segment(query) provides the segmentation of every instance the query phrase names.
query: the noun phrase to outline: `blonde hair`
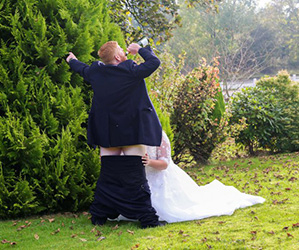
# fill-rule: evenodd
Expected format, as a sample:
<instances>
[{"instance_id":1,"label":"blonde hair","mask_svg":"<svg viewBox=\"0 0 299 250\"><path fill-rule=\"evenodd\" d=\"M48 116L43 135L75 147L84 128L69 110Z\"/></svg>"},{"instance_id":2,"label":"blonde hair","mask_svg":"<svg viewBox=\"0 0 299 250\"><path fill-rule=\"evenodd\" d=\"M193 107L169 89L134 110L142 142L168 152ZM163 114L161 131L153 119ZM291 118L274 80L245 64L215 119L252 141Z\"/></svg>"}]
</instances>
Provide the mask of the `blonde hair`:
<instances>
[{"instance_id":1,"label":"blonde hair","mask_svg":"<svg viewBox=\"0 0 299 250\"><path fill-rule=\"evenodd\" d=\"M98 52L98 56L99 56L103 63L108 64L113 61L115 53L117 52L118 44L116 41L111 41L107 42L103 45L101 47Z\"/></svg>"}]
</instances>

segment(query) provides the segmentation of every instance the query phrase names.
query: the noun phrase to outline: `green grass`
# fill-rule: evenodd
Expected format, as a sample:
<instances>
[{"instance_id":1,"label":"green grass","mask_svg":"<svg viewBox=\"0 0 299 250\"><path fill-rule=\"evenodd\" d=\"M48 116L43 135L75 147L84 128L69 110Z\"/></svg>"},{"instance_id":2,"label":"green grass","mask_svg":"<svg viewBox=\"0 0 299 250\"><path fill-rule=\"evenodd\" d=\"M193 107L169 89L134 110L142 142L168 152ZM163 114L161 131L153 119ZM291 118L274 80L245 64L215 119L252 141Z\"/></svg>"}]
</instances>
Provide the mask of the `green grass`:
<instances>
[{"instance_id":1,"label":"green grass","mask_svg":"<svg viewBox=\"0 0 299 250\"><path fill-rule=\"evenodd\" d=\"M94 227L90 222L88 213L75 214L60 214L16 220L0 221L0 241L6 240L17 244L0 243L0 249L75 249L211 249L274 249L299 250L299 153L242 159L210 165L200 169L193 167L184 168L199 185L207 184L216 178L227 185L233 185L241 191L262 196L266 199L266 203L238 210L231 216L212 217L204 220L170 224L163 227L147 229L140 229L138 223L130 222L108 222L102 227Z\"/></svg>"}]
</instances>

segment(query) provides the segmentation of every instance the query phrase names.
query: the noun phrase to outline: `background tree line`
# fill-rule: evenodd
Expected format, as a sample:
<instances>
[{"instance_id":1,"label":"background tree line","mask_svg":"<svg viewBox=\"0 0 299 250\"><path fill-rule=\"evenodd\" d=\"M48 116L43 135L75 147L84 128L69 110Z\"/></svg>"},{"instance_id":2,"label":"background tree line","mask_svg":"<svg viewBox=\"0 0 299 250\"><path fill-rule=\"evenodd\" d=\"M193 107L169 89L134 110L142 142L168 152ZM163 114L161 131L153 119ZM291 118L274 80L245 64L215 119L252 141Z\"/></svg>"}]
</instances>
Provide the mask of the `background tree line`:
<instances>
[{"instance_id":1,"label":"background tree line","mask_svg":"<svg viewBox=\"0 0 299 250\"><path fill-rule=\"evenodd\" d=\"M181 71L187 73L197 66L200 59L203 57L208 61L212 61L214 57L219 57L220 76L225 88L231 88L238 89L246 79L255 77L259 77L265 74L274 75L281 69L286 69L292 74L299 73L298 43L299 27L299 4L298 0L291 0L285 1L273 0L263 8L257 8L257 1L243 0L222 0L218 6L218 12L208 12L199 6L192 9L187 8L187 6L181 1L180 15L182 18L182 26L173 31L173 37L164 45L163 50L167 49L173 53L177 59L183 49L186 53L185 67Z\"/></svg>"}]
</instances>

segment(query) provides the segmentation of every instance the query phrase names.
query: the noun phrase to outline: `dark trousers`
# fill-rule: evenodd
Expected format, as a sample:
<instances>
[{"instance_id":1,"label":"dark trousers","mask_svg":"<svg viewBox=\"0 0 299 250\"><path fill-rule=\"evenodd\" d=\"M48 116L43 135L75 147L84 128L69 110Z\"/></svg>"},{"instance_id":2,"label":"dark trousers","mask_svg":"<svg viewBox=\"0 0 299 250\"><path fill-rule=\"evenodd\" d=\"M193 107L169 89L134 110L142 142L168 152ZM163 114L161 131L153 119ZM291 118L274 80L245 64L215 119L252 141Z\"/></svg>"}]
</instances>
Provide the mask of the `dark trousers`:
<instances>
[{"instance_id":1,"label":"dark trousers","mask_svg":"<svg viewBox=\"0 0 299 250\"><path fill-rule=\"evenodd\" d=\"M108 218L114 219L121 214L130 219L136 219L140 221L142 228L158 226L158 216L156 215L156 211L152 206L150 196L150 191L145 174L145 169L142 163L141 156L101 156L101 169L100 176L97 182L94 200L90 208L90 212L92 216L92 223L101 225L105 223Z\"/></svg>"}]
</instances>

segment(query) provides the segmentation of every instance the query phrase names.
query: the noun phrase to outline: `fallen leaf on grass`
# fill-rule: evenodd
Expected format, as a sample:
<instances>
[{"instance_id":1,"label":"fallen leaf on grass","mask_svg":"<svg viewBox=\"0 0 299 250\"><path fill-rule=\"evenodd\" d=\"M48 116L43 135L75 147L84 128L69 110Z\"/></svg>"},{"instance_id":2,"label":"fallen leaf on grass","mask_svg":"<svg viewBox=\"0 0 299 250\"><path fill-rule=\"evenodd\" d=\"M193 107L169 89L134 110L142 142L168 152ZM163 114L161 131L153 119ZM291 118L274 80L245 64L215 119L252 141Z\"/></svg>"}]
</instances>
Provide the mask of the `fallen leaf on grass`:
<instances>
[{"instance_id":1,"label":"fallen leaf on grass","mask_svg":"<svg viewBox=\"0 0 299 250\"><path fill-rule=\"evenodd\" d=\"M73 219L71 223L74 224L76 223Z\"/></svg>"},{"instance_id":2,"label":"fallen leaf on grass","mask_svg":"<svg viewBox=\"0 0 299 250\"><path fill-rule=\"evenodd\" d=\"M181 230L180 229L179 234L183 234L184 232L185 231Z\"/></svg>"},{"instance_id":3,"label":"fallen leaf on grass","mask_svg":"<svg viewBox=\"0 0 299 250\"><path fill-rule=\"evenodd\" d=\"M279 204L283 204L289 199L287 198L280 201L274 200L271 202L275 205Z\"/></svg>"},{"instance_id":4,"label":"fallen leaf on grass","mask_svg":"<svg viewBox=\"0 0 299 250\"><path fill-rule=\"evenodd\" d=\"M18 229L17 227L17 231L19 231L27 227L25 226L27 225L24 225L20 226Z\"/></svg>"},{"instance_id":5,"label":"fallen leaf on grass","mask_svg":"<svg viewBox=\"0 0 299 250\"><path fill-rule=\"evenodd\" d=\"M97 240L97 241L101 241L107 238L103 236L99 237Z\"/></svg>"},{"instance_id":6,"label":"fallen leaf on grass","mask_svg":"<svg viewBox=\"0 0 299 250\"><path fill-rule=\"evenodd\" d=\"M287 233L288 238L289 237L293 237L294 239L294 236L289 233Z\"/></svg>"},{"instance_id":7,"label":"fallen leaf on grass","mask_svg":"<svg viewBox=\"0 0 299 250\"><path fill-rule=\"evenodd\" d=\"M86 212L81 213L85 216L90 215L88 214L90 213Z\"/></svg>"},{"instance_id":8,"label":"fallen leaf on grass","mask_svg":"<svg viewBox=\"0 0 299 250\"><path fill-rule=\"evenodd\" d=\"M97 230L96 229L97 232L95 236L99 236L103 234L101 231Z\"/></svg>"},{"instance_id":9,"label":"fallen leaf on grass","mask_svg":"<svg viewBox=\"0 0 299 250\"><path fill-rule=\"evenodd\" d=\"M209 250L210 249L213 247L210 245L206 244Z\"/></svg>"},{"instance_id":10,"label":"fallen leaf on grass","mask_svg":"<svg viewBox=\"0 0 299 250\"><path fill-rule=\"evenodd\" d=\"M71 238L73 238L77 237L77 234L73 234L72 233Z\"/></svg>"},{"instance_id":11,"label":"fallen leaf on grass","mask_svg":"<svg viewBox=\"0 0 299 250\"><path fill-rule=\"evenodd\" d=\"M297 224L293 224L292 227L299 227L299 223L295 223Z\"/></svg>"},{"instance_id":12,"label":"fallen leaf on grass","mask_svg":"<svg viewBox=\"0 0 299 250\"><path fill-rule=\"evenodd\" d=\"M56 234L60 232L60 228L59 228L50 234L52 234L52 235Z\"/></svg>"},{"instance_id":13,"label":"fallen leaf on grass","mask_svg":"<svg viewBox=\"0 0 299 250\"><path fill-rule=\"evenodd\" d=\"M288 181L294 182L298 179L296 177L291 177Z\"/></svg>"},{"instance_id":14,"label":"fallen leaf on grass","mask_svg":"<svg viewBox=\"0 0 299 250\"><path fill-rule=\"evenodd\" d=\"M12 242L8 241L5 239L6 240L2 240L1 243L3 244L10 243L10 245L16 245L17 243L16 242Z\"/></svg>"},{"instance_id":15,"label":"fallen leaf on grass","mask_svg":"<svg viewBox=\"0 0 299 250\"><path fill-rule=\"evenodd\" d=\"M274 235L275 233L273 230L267 233Z\"/></svg>"},{"instance_id":16,"label":"fallen leaf on grass","mask_svg":"<svg viewBox=\"0 0 299 250\"><path fill-rule=\"evenodd\" d=\"M254 235L258 234L257 233L257 231L251 231L250 233Z\"/></svg>"},{"instance_id":17,"label":"fallen leaf on grass","mask_svg":"<svg viewBox=\"0 0 299 250\"><path fill-rule=\"evenodd\" d=\"M112 226L112 230L115 230L119 228L118 224L113 227Z\"/></svg>"},{"instance_id":18,"label":"fallen leaf on grass","mask_svg":"<svg viewBox=\"0 0 299 250\"><path fill-rule=\"evenodd\" d=\"M222 221L217 222L220 224L224 224L226 222Z\"/></svg>"},{"instance_id":19,"label":"fallen leaf on grass","mask_svg":"<svg viewBox=\"0 0 299 250\"><path fill-rule=\"evenodd\" d=\"M132 247L131 246L131 250L134 249L139 248L140 244L138 243L136 244Z\"/></svg>"},{"instance_id":20,"label":"fallen leaf on grass","mask_svg":"<svg viewBox=\"0 0 299 250\"><path fill-rule=\"evenodd\" d=\"M17 224L15 221L12 226L16 226Z\"/></svg>"},{"instance_id":21,"label":"fallen leaf on grass","mask_svg":"<svg viewBox=\"0 0 299 250\"><path fill-rule=\"evenodd\" d=\"M87 242L87 240L83 238L80 238L80 241L85 242Z\"/></svg>"},{"instance_id":22,"label":"fallen leaf on grass","mask_svg":"<svg viewBox=\"0 0 299 250\"><path fill-rule=\"evenodd\" d=\"M118 234L119 237L123 232L121 230Z\"/></svg>"},{"instance_id":23,"label":"fallen leaf on grass","mask_svg":"<svg viewBox=\"0 0 299 250\"><path fill-rule=\"evenodd\" d=\"M34 237L36 240L39 240L39 235L37 234L35 234Z\"/></svg>"},{"instance_id":24,"label":"fallen leaf on grass","mask_svg":"<svg viewBox=\"0 0 299 250\"><path fill-rule=\"evenodd\" d=\"M55 221L55 218L51 218L53 219L49 219L47 220L51 223Z\"/></svg>"},{"instance_id":25,"label":"fallen leaf on grass","mask_svg":"<svg viewBox=\"0 0 299 250\"><path fill-rule=\"evenodd\" d=\"M269 194L274 195L281 195L283 193L279 192L272 192Z\"/></svg>"},{"instance_id":26,"label":"fallen leaf on grass","mask_svg":"<svg viewBox=\"0 0 299 250\"><path fill-rule=\"evenodd\" d=\"M283 230L288 230L288 227L284 227Z\"/></svg>"},{"instance_id":27,"label":"fallen leaf on grass","mask_svg":"<svg viewBox=\"0 0 299 250\"><path fill-rule=\"evenodd\" d=\"M288 199L287 197L286 199L284 199L278 202L280 204L284 204Z\"/></svg>"},{"instance_id":28,"label":"fallen leaf on grass","mask_svg":"<svg viewBox=\"0 0 299 250\"><path fill-rule=\"evenodd\" d=\"M206 242L207 240L207 238L205 236L202 240L202 242Z\"/></svg>"},{"instance_id":29,"label":"fallen leaf on grass","mask_svg":"<svg viewBox=\"0 0 299 250\"><path fill-rule=\"evenodd\" d=\"M290 188L285 188L286 191L290 191L292 189Z\"/></svg>"},{"instance_id":30,"label":"fallen leaf on grass","mask_svg":"<svg viewBox=\"0 0 299 250\"><path fill-rule=\"evenodd\" d=\"M134 231L132 231L128 229L127 228L127 232L133 235L134 233Z\"/></svg>"}]
</instances>

